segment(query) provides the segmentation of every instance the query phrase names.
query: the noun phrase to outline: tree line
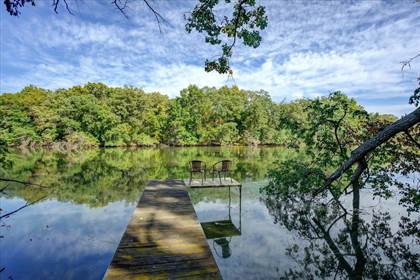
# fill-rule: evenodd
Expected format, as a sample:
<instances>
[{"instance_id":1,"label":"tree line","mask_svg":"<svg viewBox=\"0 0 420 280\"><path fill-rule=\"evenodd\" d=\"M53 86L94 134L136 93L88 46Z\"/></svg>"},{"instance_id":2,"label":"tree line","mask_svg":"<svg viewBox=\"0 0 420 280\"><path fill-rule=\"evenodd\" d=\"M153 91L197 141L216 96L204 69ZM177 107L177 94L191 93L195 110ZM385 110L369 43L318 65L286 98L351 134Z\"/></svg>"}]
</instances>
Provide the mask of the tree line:
<instances>
[{"instance_id":1,"label":"tree line","mask_svg":"<svg viewBox=\"0 0 420 280\"><path fill-rule=\"evenodd\" d=\"M396 117L389 115L369 115L352 99L339 92L324 98L296 100L290 103L277 103L272 100L267 92L242 90L237 87L202 88L192 85L182 90L179 96L172 99L158 92L146 93L141 89L133 87L110 87L101 83L89 83L85 85L52 91L29 85L17 93L7 93L0 95L0 144L7 146L65 146L70 147L93 146L150 146L159 144L180 145L295 145L302 141L303 131L309 124L308 108L322 109L321 104L331 102L335 99L351 104L350 110L364 112L364 119L358 118L355 122L361 123L368 119L378 119L394 121Z\"/></svg>"}]
</instances>

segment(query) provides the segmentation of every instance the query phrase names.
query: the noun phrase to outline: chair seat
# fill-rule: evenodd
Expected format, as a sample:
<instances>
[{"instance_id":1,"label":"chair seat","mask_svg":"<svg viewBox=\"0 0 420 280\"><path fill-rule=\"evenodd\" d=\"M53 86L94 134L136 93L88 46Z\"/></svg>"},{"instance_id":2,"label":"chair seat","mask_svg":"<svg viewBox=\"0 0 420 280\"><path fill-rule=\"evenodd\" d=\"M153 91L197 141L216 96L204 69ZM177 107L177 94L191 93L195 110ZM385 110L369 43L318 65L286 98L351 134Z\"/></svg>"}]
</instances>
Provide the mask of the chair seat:
<instances>
[{"instance_id":1,"label":"chair seat","mask_svg":"<svg viewBox=\"0 0 420 280\"><path fill-rule=\"evenodd\" d=\"M198 173L202 174L202 183L204 183L204 181L206 178L206 164L203 162L199 160L193 160L189 162L190 181L191 184L193 173Z\"/></svg>"}]
</instances>

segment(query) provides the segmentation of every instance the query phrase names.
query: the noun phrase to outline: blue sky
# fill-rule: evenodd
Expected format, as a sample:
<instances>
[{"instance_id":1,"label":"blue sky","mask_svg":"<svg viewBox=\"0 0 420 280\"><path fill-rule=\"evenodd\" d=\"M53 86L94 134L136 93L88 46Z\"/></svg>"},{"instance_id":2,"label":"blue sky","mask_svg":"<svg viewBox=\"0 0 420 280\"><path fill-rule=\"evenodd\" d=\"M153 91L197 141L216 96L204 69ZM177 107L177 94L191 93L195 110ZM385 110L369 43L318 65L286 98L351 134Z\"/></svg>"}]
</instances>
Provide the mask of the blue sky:
<instances>
[{"instance_id":1,"label":"blue sky","mask_svg":"<svg viewBox=\"0 0 420 280\"><path fill-rule=\"evenodd\" d=\"M340 90L355 98L369 111L400 115L412 111L414 107L408 104L408 98L416 87L416 78L420 72L420 61L415 62L402 74L400 62L420 52L420 3L413 0L385 1L280 1L260 0L267 8L269 27L264 31L262 45L257 50L240 46L234 50L234 56L231 62L234 72L234 79L239 88L268 91L275 101L290 100L297 98L327 95L331 91ZM69 14L61 6L58 15L54 13L49 0L38 0L36 7L26 6L19 17L10 17L2 6L1 13L0 92L15 92L30 84L52 89L67 87L93 81L103 82L115 86L129 85L141 87L148 91L158 91L172 97L178 95L180 90L191 84L202 86L215 86L232 85L233 81L224 75L204 72L204 60L219 54L221 49L205 45L203 34L187 34L184 30L184 14L192 10L197 1L149 1L168 21L161 34L153 16L142 1L130 0L129 19L125 19L108 0L68 0L74 15Z\"/></svg>"}]
</instances>

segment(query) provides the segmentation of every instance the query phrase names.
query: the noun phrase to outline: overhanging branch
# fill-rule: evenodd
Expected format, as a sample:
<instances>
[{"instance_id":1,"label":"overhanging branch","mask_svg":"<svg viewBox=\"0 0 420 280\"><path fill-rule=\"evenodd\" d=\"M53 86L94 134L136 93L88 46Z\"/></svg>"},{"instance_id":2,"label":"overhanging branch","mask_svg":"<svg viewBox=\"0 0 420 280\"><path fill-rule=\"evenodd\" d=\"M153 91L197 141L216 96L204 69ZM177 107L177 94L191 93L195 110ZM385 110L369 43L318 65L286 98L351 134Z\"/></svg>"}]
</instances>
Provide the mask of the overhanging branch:
<instances>
[{"instance_id":1,"label":"overhanging branch","mask_svg":"<svg viewBox=\"0 0 420 280\"><path fill-rule=\"evenodd\" d=\"M333 182L339 178L357 162L359 162L365 158L368 154L382 144L386 142L398 133L406 131L412 127L420 122L420 108L417 108L416 110L405 116L393 123L388 126L377 134L377 135L366 141L357 148L353 150L349 159L347 160L326 179L324 186L314 192L314 195L317 195L322 192L329 188Z\"/></svg>"}]
</instances>

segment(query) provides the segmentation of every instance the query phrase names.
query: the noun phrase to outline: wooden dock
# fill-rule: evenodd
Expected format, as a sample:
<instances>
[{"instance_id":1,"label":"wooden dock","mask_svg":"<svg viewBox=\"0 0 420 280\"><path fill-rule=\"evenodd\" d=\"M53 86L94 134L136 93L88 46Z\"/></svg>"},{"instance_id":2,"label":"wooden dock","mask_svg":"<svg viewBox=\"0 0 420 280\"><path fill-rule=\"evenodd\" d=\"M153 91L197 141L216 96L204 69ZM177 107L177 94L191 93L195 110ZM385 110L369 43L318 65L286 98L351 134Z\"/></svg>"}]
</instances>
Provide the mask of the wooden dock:
<instances>
[{"instance_id":1,"label":"wooden dock","mask_svg":"<svg viewBox=\"0 0 420 280\"><path fill-rule=\"evenodd\" d=\"M187 186L193 188L207 188L228 187L241 187L241 184L235 180L230 178L223 178L219 180L219 178L214 178L216 179L207 179L202 181L201 179L194 179L190 181L190 179L183 179L183 183Z\"/></svg>"},{"instance_id":2,"label":"wooden dock","mask_svg":"<svg viewBox=\"0 0 420 280\"><path fill-rule=\"evenodd\" d=\"M186 187L186 182L182 180L170 180L160 181L154 180L149 182L141 197L105 275L103 279L221 279L220 273L207 242L205 235L196 215ZM237 182L228 180L233 186L237 186ZM213 182L214 187L222 185ZM210 188L210 181L205 185Z\"/></svg>"}]
</instances>

